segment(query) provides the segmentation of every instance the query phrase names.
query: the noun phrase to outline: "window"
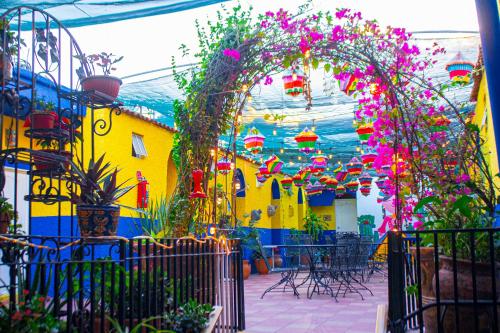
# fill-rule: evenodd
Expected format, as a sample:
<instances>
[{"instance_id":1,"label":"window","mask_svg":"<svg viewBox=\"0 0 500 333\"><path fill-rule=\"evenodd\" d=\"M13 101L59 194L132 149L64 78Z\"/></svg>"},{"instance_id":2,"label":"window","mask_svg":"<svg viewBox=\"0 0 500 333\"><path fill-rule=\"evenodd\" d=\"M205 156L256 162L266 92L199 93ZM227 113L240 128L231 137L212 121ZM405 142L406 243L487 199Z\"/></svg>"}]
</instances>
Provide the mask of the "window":
<instances>
[{"instance_id":1,"label":"window","mask_svg":"<svg viewBox=\"0 0 500 333\"><path fill-rule=\"evenodd\" d=\"M147 156L147 152L143 141L143 137L137 134L133 133L132 134L132 156L140 158L143 158Z\"/></svg>"}]
</instances>

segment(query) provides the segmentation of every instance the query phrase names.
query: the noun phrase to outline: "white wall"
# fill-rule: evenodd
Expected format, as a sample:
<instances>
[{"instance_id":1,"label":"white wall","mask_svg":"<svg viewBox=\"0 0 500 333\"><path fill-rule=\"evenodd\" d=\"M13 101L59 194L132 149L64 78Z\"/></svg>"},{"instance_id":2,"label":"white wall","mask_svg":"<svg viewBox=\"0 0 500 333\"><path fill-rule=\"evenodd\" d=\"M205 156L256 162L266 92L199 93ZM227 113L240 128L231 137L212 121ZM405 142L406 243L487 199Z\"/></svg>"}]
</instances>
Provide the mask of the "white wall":
<instances>
[{"instance_id":1,"label":"white wall","mask_svg":"<svg viewBox=\"0 0 500 333\"><path fill-rule=\"evenodd\" d=\"M382 223L383 216L381 204L377 203L377 199L379 191L378 187L376 186L375 181L379 178L374 178L372 184L370 195L366 197L362 195L358 189L357 198L357 216L366 215L374 215L375 219L376 230Z\"/></svg>"}]
</instances>

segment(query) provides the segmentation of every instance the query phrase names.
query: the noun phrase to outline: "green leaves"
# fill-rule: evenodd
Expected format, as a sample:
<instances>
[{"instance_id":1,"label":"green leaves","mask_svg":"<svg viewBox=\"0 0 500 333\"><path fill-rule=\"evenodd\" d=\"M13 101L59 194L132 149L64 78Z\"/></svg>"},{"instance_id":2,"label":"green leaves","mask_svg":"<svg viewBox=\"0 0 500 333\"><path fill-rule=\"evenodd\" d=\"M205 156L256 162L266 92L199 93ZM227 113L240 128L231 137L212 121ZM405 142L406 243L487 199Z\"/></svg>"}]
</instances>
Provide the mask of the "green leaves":
<instances>
[{"instance_id":1,"label":"green leaves","mask_svg":"<svg viewBox=\"0 0 500 333\"><path fill-rule=\"evenodd\" d=\"M439 205L443 203L442 202L438 197L433 196L429 196L420 200L414 208L414 213L416 213L420 210L425 206L431 204L435 204Z\"/></svg>"}]
</instances>

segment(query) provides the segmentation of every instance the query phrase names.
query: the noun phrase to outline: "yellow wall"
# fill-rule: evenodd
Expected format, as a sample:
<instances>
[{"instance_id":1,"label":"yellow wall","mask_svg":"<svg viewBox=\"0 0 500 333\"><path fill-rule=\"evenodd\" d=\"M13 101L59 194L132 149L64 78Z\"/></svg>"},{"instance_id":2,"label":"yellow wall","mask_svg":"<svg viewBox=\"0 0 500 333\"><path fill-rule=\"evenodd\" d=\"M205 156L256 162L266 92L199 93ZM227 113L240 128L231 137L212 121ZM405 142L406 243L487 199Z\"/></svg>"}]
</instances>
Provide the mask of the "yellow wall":
<instances>
[{"instance_id":1,"label":"yellow wall","mask_svg":"<svg viewBox=\"0 0 500 333\"><path fill-rule=\"evenodd\" d=\"M313 212L320 217L321 221L322 219L323 221L325 216L329 216L331 220L327 222L327 229L330 230L334 230L336 229L335 218L335 205L331 205L333 206L319 206L311 207L312 211Z\"/></svg>"},{"instance_id":2,"label":"yellow wall","mask_svg":"<svg viewBox=\"0 0 500 333\"><path fill-rule=\"evenodd\" d=\"M499 173L498 157L493 124L486 77L485 72L483 74L478 93L477 102L475 109L475 114L473 120L474 124L478 125L482 137L485 141L483 154L488 161L492 174L495 175ZM500 186L500 182L498 177L494 177L497 186Z\"/></svg>"}]
</instances>

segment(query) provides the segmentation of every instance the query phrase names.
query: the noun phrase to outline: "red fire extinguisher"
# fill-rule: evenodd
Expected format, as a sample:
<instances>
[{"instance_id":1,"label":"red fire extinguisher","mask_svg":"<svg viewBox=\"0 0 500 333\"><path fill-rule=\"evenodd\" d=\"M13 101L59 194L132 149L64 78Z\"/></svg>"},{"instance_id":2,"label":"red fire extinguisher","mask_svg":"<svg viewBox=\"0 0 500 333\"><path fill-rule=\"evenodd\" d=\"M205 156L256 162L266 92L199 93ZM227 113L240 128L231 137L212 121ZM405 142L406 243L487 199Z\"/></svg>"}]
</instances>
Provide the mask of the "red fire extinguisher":
<instances>
[{"instance_id":1,"label":"red fire extinguisher","mask_svg":"<svg viewBox=\"0 0 500 333\"><path fill-rule=\"evenodd\" d=\"M138 183L137 186L138 191L137 192L137 208L146 208L148 207L149 195L149 184L146 179L145 176L144 178L139 170L136 174Z\"/></svg>"}]
</instances>

